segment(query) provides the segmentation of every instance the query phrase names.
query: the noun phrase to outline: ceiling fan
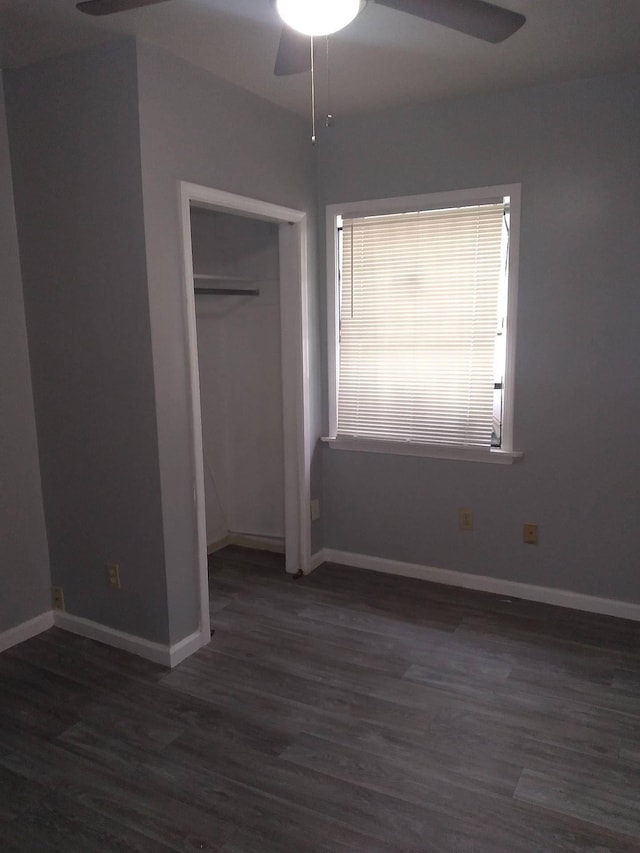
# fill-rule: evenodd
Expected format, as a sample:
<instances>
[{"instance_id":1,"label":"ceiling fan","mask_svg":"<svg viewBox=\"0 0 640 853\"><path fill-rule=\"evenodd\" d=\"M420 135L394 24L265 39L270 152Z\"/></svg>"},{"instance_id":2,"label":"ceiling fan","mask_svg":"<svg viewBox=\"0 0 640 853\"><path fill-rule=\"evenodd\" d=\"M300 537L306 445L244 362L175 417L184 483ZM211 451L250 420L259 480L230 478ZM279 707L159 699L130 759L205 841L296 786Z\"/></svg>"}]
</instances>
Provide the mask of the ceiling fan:
<instances>
[{"instance_id":1,"label":"ceiling fan","mask_svg":"<svg viewBox=\"0 0 640 853\"><path fill-rule=\"evenodd\" d=\"M491 43L502 42L522 27L526 19L524 15L483 0L368 0L372 3L406 13ZM350 4L340 0L334 3L303 0L297 3L292 0L278 0L275 4L283 20L297 26L296 10L314 5L324 12L327 7L339 8L343 19L334 29L311 32L303 29L304 35L289 26L284 26L277 55L274 72L278 77L310 70L309 35L325 35L343 27L357 16L367 4L367 0L352 0ZM92 15L108 15L162 2L167 0L83 0L76 4L79 11ZM350 5L352 9L344 20L344 9ZM289 19L289 10L293 10L293 21Z\"/></svg>"}]
</instances>

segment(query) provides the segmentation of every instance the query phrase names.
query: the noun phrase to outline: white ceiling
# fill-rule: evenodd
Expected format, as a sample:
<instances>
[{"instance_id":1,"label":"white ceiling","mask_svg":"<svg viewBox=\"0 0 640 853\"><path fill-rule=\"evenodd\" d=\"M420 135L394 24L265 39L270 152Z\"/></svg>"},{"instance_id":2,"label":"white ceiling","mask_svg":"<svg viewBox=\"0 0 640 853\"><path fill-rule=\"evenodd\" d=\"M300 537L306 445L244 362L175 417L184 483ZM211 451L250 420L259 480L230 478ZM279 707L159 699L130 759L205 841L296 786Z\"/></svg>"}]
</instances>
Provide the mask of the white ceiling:
<instances>
[{"instance_id":1,"label":"white ceiling","mask_svg":"<svg viewBox=\"0 0 640 853\"><path fill-rule=\"evenodd\" d=\"M493 0L528 17L525 26L502 44L492 45L370 2L354 22L330 41L330 108L336 116L358 111L433 100L626 71L640 71L640 0ZM83 15L75 9L75 0L0 0L0 64L11 68L93 44L119 33L133 34L157 44L188 61L292 111L309 114L309 73L278 79L272 74L281 28L270 0L170 0L151 7L99 18ZM327 108L327 75L323 46L318 63L317 86L320 111Z\"/></svg>"}]
</instances>

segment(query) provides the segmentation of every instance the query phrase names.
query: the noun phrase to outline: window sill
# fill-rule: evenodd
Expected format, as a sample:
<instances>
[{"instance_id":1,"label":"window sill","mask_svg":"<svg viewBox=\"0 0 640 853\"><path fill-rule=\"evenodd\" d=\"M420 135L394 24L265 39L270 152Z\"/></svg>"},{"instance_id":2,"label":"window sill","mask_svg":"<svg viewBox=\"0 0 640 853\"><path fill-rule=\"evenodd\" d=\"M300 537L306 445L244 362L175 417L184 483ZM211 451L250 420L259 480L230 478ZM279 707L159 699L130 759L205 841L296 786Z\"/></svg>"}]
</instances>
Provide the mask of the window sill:
<instances>
[{"instance_id":1,"label":"window sill","mask_svg":"<svg viewBox=\"0 0 640 853\"><path fill-rule=\"evenodd\" d=\"M321 440L334 450L341 450L411 456L437 458L461 461L500 464L511 464L524 456L522 451L507 451L499 449L488 449L475 447L426 444L419 444L407 442L397 442L381 440L340 437L334 438L323 437Z\"/></svg>"}]
</instances>

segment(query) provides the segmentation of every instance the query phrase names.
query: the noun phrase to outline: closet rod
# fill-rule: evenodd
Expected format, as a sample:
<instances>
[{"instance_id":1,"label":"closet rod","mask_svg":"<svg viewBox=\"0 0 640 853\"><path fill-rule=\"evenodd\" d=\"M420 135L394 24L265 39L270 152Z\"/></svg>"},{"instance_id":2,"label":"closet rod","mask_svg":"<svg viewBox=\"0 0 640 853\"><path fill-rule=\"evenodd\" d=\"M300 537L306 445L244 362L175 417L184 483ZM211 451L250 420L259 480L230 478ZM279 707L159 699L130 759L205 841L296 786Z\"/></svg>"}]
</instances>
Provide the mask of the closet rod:
<instances>
[{"instance_id":1,"label":"closet rod","mask_svg":"<svg viewBox=\"0 0 640 853\"><path fill-rule=\"evenodd\" d=\"M203 280L227 281L242 282L254 282L255 278L237 275L216 274L198 273L194 273L194 281Z\"/></svg>"},{"instance_id":2,"label":"closet rod","mask_svg":"<svg viewBox=\"0 0 640 853\"><path fill-rule=\"evenodd\" d=\"M195 287L193 292L197 295L235 295L256 296L260 295L260 289L238 288L219 288Z\"/></svg>"}]
</instances>

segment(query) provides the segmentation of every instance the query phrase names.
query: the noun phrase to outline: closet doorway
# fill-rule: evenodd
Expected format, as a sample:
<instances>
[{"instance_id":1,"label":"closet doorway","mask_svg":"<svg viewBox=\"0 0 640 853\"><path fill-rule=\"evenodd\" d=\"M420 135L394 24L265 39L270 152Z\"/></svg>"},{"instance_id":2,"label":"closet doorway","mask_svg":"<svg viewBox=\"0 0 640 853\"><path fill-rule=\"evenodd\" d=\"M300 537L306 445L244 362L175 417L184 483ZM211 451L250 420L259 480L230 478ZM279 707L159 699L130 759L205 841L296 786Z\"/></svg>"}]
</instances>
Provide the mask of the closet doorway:
<instances>
[{"instance_id":1,"label":"closet doorway","mask_svg":"<svg viewBox=\"0 0 640 853\"><path fill-rule=\"evenodd\" d=\"M180 184L185 306L192 419L195 515L200 571L201 625L209 625L209 599L207 565L208 547L230 535L277 547L284 539L285 569L290 573L310 571L310 456L309 425L306 215L300 211L184 182Z\"/></svg>"}]
</instances>

